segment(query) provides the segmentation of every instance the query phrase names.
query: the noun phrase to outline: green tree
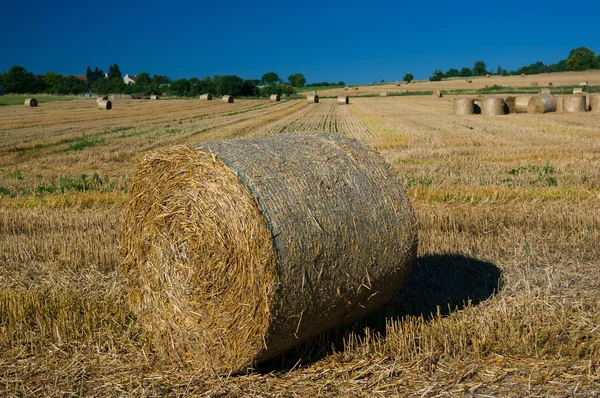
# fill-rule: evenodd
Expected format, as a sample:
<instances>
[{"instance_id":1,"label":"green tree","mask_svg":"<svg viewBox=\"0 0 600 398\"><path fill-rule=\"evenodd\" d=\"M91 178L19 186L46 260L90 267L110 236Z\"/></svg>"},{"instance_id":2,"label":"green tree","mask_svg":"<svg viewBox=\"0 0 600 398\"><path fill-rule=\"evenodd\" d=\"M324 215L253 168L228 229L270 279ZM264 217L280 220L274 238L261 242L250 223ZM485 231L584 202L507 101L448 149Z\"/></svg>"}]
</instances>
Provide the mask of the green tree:
<instances>
[{"instance_id":1,"label":"green tree","mask_svg":"<svg viewBox=\"0 0 600 398\"><path fill-rule=\"evenodd\" d=\"M122 78L117 77L113 77L108 79L109 92L114 93L121 93L125 91L125 86L126 86L122 79Z\"/></svg>"},{"instance_id":2,"label":"green tree","mask_svg":"<svg viewBox=\"0 0 600 398\"><path fill-rule=\"evenodd\" d=\"M288 77L288 81L291 86L296 87L303 87L306 85L306 81L305 76L301 73L298 73L291 75Z\"/></svg>"},{"instance_id":3,"label":"green tree","mask_svg":"<svg viewBox=\"0 0 600 398\"><path fill-rule=\"evenodd\" d=\"M281 82L281 80L279 76L274 72L268 72L263 75L261 79L261 83L262 85L266 85L277 84Z\"/></svg>"},{"instance_id":4,"label":"green tree","mask_svg":"<svg viewBox=\"0 0 600 398\"><path fill-rule=\"evenodd\" d=\"M446 77L449 78L454 77L452 78L458 77L460 76L460 72L457 69L451 68L445 74Z\"/></svg>"},{"instance_id":5,"label":"green tree","mask_svg":"<svg viewBox=\"0 0 600 398\"><path fill-rule=\"evenodd\" d=\"M217 88L218 95L229 95L238 96L242 94L243 81L241 78L235 75L225 75L220 77Z\"/></svg>"},{"instance_id":6,"label":"green tree","mask_svg":"<svg viewBox=\"0 0 600 398\"><path fill-rule=\"evenodd\" d=\"M29 72L25 68L21 66L15 65L8 70L4 75L3 82L5 92L18 94L23 93L31 93L34 91L35 81L33 73Z\"/></svg>"},{"instance_id":7,"label":"green tree","mask_svg":"<svg viewBox=\"0 0 600 398\"><path fill-rule=\"evenodd\" d=\"M109 93L110 90L108 82L108 79L102 78L94 81L91 86L92 91L96 93L101 95L105 95Z\"/></svg>"},{"instance_id":8,"label":"green tree","mask_svg":"<svg viewBox=\"0 0 600 398\"><path fill-rule=\"evenodd\" d=\"M414 80L414 77L412 73L406 73L403 79L403 81L405 81L409 83L413 80Z\"/></svg>"},{"instance_id":9,"label":"green tree","mask_svg":"<svg viewBox=\"0 0 600 398\"><path fill-rule=\"evenodd\" d=\"M476 76L480 76L484 75L488 73L487 70L486 64L483 61L479 60L474 63L473 71L474 71Z\"/></svg>"},{"instance_id":10,"label":"green tree","mask_svg":"<svg viewBox=\"0 0 600 398\"><path fill-rule=\"evenodd\" d=\"M249 97L254 97L259 95L259 92L258 87L260 84L260 80L244 80L243 83L241 91L241 95Z\"/></svg>"},{"instance_id":11,"label":"green tree","mask_svg":"<svg viewBox=\"0 0 600 398\"><path fill-rule=\"evenodd\" d=\"M122 74L118 65L115 63L109 67L108 76L109 79L112 79L117 78L122 79Z\"/></svg>"},{"instance_id":12,"label":"green tree","mask_svg":"<svg viewBox=\"0 0 600 398\"><path fill-rule=\"evenodd\" d=\"M444 76L443 72L440 70L435 70L432 77L431 75L429 79L431 81L441 81Z\"/></svg>"},{"instance_id":13,"label":"green tree","mask_svg":"<svg viewBox=\"0 0 600 398\"><path fill-rule=\"evenodd\" d=\"M567 64L570 70L580 71L598 68L600 68L600 62L599 58L595 52L586 47L579 47L571 50L567 59Z\"/></svg>"},{"instance_id":14,"label":"green tree","mask_svg":"<svg viewBox=\"0 0 600 398\"><path fill-rule=\"evenodd\" d=\"M148 72L141 72L136 76L136 81L132 88L133 92L145 95L149 95L151 92L151 87L152 80Z\"/></svg>"},{"instance_id":15,"label":"green tree","mask_svg":"<svg viewBox=\"0 0 600 398\"><path fill-rule=\"evenodd\" d=\"M474 74L472 69L464 67L464 68L461 69L460 73L460 77L469 77L474 75L472 74Z\"/></svg>"},{"instance_id":16,"label":"green tree","mask_svg":"<svg viewBox=\"0 0 600 398\"><path fill-rule=\"evenodd\" d=\"M189 91L190 91L190 86L188 80L184 78L172 81L170 88L170 91L172 95L183 96L187 96ZM136 83L137 85L137 80Z\"/></svg>"},{"instance_id":17,"label":"green tree","mask_svg":"<svg viewBox=\"0 0 600 398\"><path fill-rule=\"evenodd\" d=\"M58 91L58 87L61 76L57 74L54 72L48 72L44 75L45 83L46 81L47 91L48 91L52 94L57 93Z\"/></svg>"}]
</instances>

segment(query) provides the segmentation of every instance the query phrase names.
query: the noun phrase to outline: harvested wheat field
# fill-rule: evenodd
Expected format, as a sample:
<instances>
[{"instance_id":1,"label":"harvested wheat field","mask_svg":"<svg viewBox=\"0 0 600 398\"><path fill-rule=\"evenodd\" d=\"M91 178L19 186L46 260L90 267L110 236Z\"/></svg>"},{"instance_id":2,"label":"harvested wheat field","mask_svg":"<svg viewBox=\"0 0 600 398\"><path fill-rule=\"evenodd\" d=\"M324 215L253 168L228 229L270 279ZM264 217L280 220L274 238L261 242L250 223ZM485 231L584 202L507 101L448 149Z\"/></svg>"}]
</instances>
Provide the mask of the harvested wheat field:
<instances>
[{"instance_id":1,"label":"harvested wheat field","mask_svg":"<svg viewBox=\"0 0 600 398\"><path fill-rule=\"evenodd\" d=\"M174 100L149 101L115 100L111 112L100 112L94 100L44 103L35 108L10 106L0 107L0 396L308 396L423 397L446 396L594 396L600 394L600 118L596 113L564 113L454 116L452 95L437 99L430 96L353 98L347 106L337 106L336 100L325 98L314 104L302 99L276 102L237 99L232 105L220 101ZM357 139L379 153L389 163L411 199L416 215L419 239L417 259L403 289L386 307L347 327L336 329L251 369L222 376L200 371L176 355L165 355L155 348L155 337L128 304L128 280L121 267L122 224L133 176L145 155L180 144L198 146L209 140L264 137L306 131L324 131ZM561 85L557 75L545 79Z\"/></svg>"}]
</instances>

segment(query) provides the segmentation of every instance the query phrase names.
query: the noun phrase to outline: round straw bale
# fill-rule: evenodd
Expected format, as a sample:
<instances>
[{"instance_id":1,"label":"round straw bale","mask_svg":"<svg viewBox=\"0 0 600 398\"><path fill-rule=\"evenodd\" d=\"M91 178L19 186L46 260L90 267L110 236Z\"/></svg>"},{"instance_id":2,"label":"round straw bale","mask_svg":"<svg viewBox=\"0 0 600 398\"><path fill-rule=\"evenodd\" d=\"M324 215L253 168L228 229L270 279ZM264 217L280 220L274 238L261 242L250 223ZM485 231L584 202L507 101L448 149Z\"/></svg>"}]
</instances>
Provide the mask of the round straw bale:
<instances>
[{"instance_id":1,"label":"round straw bale","mask_svg":"<svg viewBox=\"0 0 600 398\"><path fill-rule=\"evenodd\" d=\"M532 95L522 95L520 96L510 96L505 99L505 102L509 109L509 113L527 113L528 109L529 100L531 99Z\"/></svg>"},{"instance_id":2,"label":"round straw bale","mask_svg":"<svg viewBox=\"0 0 600 398\"><path fill-rule=\"evenodd\" d=\"M583 91L583 88L579 87L575 87L574 89L573 87L573 94L580 93L584 92Z\"/></svg>"},{"instance_id":3,"label":"round straw bale","mask_svg":"<svg viewBox=\"0 0 600 398\"><path fill-rule=\"evenodd\" d=\"M439 90L435 90L432 92L432 96L435 98L441 98L442 96L442 92Z\"/></svg>"},{"instance_id":4,"label":"round straw bale","mask_svg":"<svg viewBox=\"0 0 600 398\"><path fill-rule=\"evenodd\" d=\"M337 99L337 104L340 105L344 105L349 103L349 97L347 96L338 96Z\"/></svg>"},{"instance_id":5,"label":"round straw bale","mask_svg":"<svg viewBox=\"0 0 600 398\"><path fill-rule=\"evenodd\" d=\"M380 97L385 97L389 94L388 93L384 91L385 92L381 92L380 95Z\"/></svg>"},{"instance_id":6,"label":"round straw bale","mask_svg":"<svg viewBox=\"0 0 600 398\"><path fill-rule=\"evenodd\" d=\"M571 95L564 97L564 111L568 113L578 113L586 111L586 97L583 95Z\"/></svg>"},{"instance_id":7,"label":"round straw bale","mask_svg":"<svg viewBox=\"0 0 600 398\"><path fill-rule=\"evenodd\" d=\"M588 81L583 81L579 83L579 86L586 86L588 85Z\"/></svg>"},{"instance_id":8,"label":"round straw bale","mask_svg":"<svg viewBox=\"0 0 600 398\"><path fill-rule=\"evenodd\" d=\"M222 101L228 103L234 103L234 97L231 95L223 95L222 97Z\"/></svg>"},{"instance_id":9,"label":"round straw bale","mask_svg":"<svg viewBox=\"0 0 600 398\"><path fill-rule=\"evenodd\" d=\"M346 86L345 88L344 86L344 90L348 91L346 90L350 89Z\"/></svg>"},{"instance_id":10,"label":"round straw bale","mask_svg":"<svg viewBox=\"0 0 600 398\"><path fill-rule=\"evenodd\" d=\"M212 95L210 94L204 94L199 97L202 100L212 100Z\"/></svg>"},{"instance_id":11,"label":"round straw bale","mask_svg":"<svg viewBox=\"0 0 600 398\"><path fill-rule=\"evenodd\" d=\"M277 355L325 331L357 320L387 303L404 283L416 256L417 242L416 220L408 197L398 176L380 156L361 143L338 134L320 133L294 133L254 139L206 142L193 149L179 147L147 155L133 178L122 237L123 271L129 280L128 301L159 354L209 372L228 374L242 371Z\"/></svg>"},{"instance_id":12,"label":"round straw bale","mask_svg":"<svg viewBox=\"0 0 600 398\"><path fill-rule=\"evenodd\" d=\"M108 96L98 96L96 99L96 101L97 103L104 100L108 100Z\"/></svg>"},{"instance_id":13,"label":"round straw bale","mask_svg":"<svg viewBox=\"0 0 600 398\"><path fill-rule=\"evenodd\" d=\"M581 95L586 97L586 111L589 111L590 109L590 94L588 92L582 91L581 93L575 94L577 95Z\"/></svg>"},{"instance_id":14,"label":"round straw bale","mask_svg":"<svg viewBox=\"0 0 600 398\"><path fill-rule=\"evenodd\" d=\"M470 98L462 98L453 100L453 107L454 115L462 116L463 115L471 115L475 113L474 104L474 100Z\"/></svg>"},{"instance_id":15,"label":"round straw bale","mask_svg":"<svg viewBox=\"0 0 600 398\"><path fill-rule=\"evenodd\" d=\"M538 86L538 82L531 82L530 85L531 86L537 87Z\"/></svg>"},{"instance_id":16,"label":"round straw bale","mask_svg":"<svg viewBox=\"0 0 600 398\"><path fill-rule=\"evenodd\" d=\"M272 94L270 97L270 101L275 102L281 101L279 100L281 99L279 94Z\"/></svg>"},{"instance_id":17,"label":"round straw bale","mask_svg":"<svg viewBox=\"0 0 600 398\"><path fill-rule=\"evenodd\" d=\"M528 112L534 114L539 114L551 112L555 112L557 105L555 97L550 94L539 94L530 98L528 105Z\"/></svg>"},{"instance_id":18,"label":"round straw bale","mask_svg":"<svg viewBox=\"0 0 600 398\"><path fill-rule=\"evenodd\" d=\"M402 83L400 82L396 82L396 86L401 86Z\"/></svg>"},{"instance_id":19,"label":"round straw bale","mask_svg":"<svg viewBox=\"0 0 600 398\"><path fill-rule=\"evenodd\" d=\"M312 95L307 95L307 98L308 102L313 103L318 103L319 101L319 97L320 96L311 94Z\"/></svg>"},{"instance_id":20,"label":"round straw bale","mask_svg":"<svg viewBox=\"0 0 600 398\"><path fill-rule=\"evenodd\" d=\"M547 86L552 87L553 85L553 83L552 82L548 82L547 85Z\"/></svg>"},{"instance_id":21,"label":"round straw bale","mask_svg":"<svg viewBox=\"0 0 600 398\"><path fill-rule=\"evenodd\" d=\"M112 102L109 100L102 100L97 103L99 109L106 110L111 110L112 108Z\"/></svg>"},{"instance_id":22,"label":"round straw bale","mask_svg":"<svg viewBox=\"0 0 600 398\"><path fill-rule=\"evenodd\" d=\"M37 107L38 105L38 101L34 98L27 98L29 99L25 99L24 104L27 107Z\"/></svg>"},{"instance_id":23,"label":"round straw bale","mask_svg":"<svg viewBox=\"0 0 600 398\"><path fill-rule=\"evenodd\" d=\"M313 89L312 94L316 95L318 93L316 92L318 91L314 90Z\"/></svg>"},{"instance_id":24,"label":"round straw bale","mask_svg":"<svg viewBox=\"0 0 600 398\"><path fill-rule=\"evenodd\" d=\"M556 111L557 113L561 113L564 112L564 97L562 96L555 96L556 102Z\"/></svg>"},{"instance_id":25,"label":"round straw bale","mask_svg":"<svg viewBox=\"0 0 600 398\"><path fill-rule=\"evenodd\" d=\"M600 94L591 94L589 97L589 110L592 112L596 113L600 113Z\"/></svg>"},{"instance_id":26,"label":"round straw bale","mask_svg":"<svg viewBox=\"0 0 600 398\"><path fill-rule=\"evenodd\" d=\"M472 80L470 79L466 79L467 84L468 83L472 83Z\"/></svg>"},{"instance_id":27,"label":"round straw bale","mask_svg":"<svg viewBox=\"0 0 600 398\"><path fill-rule=\"evenodd\" d=\"M158 100L159 98L159 96L157 95L151 95L150 99L153 100Z\"/></svg>"},{"instance_id":28,"label":"round straw bale","mask_svg":"<svg viewBox=\"0 0 600 398\"><path fill-rule=\"evenodd\" d=\"M355 91L359 90L359 87L354 87L354 90L357 90Z\"/></svg>"},{"instance_id":29,"label":"round straw bale","mask_svg":"<svg viewBox=\"0 0 600 398\"><path fill-rule=\"evenodd\" d=\"M520 76L522 77L520 78L525 78L526 76L525 72L524 74L523 72Z\"/></svg>"},{"instance_id":30,"label":"round straw bale","mask_svg":"<svg viewBox=\"0 0 600 398\"><path fill-rule=\"evenodd\" d=\"M490 78L490 74L486 74L486 77L489 78Z\"/></svg>"},{"instance_id":31,"label":"round straw bale","mask_svg":"<svg viewBox=\"0 0 600 398\"><path fill-rule=\"evenodd\" d=\"M502 115L506 114L505 104L503 98L487 98L481 101L481 114L488 115Z\"/></svg>"}]
</instances>

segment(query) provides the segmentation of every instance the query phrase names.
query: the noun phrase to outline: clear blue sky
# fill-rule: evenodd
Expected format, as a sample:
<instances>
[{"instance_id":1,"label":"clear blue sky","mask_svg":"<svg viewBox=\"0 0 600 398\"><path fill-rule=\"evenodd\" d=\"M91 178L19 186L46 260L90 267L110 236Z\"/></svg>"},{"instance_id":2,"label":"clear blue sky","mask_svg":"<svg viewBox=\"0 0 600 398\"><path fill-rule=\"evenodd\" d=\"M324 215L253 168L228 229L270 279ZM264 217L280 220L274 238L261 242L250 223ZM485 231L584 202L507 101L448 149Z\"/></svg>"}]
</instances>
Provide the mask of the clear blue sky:
<instances>
[{"instance_id":1,"label":"clear blue sky","mask_svg":"<svg viewBox=\"0 0 600 398\"><path fill-rule=\"evenodd\" d=\"M332 1L328 0L278 1L183 1L159 2L155 0L122 2L108 1L8 1L1 6L0 37L0 71L6 71L13 65L20 65L35 73L53 72L70 75L85 74L87 65L107 70L109 65L117 63L123 73L136 74L142 71L167 75L173 79L232 74L248 79L261 77L265 72L274 71L284 78L293 73L303 73L309 82L343 80L349 84L399 80L409 71L418 79L430 76L435 69L472 67L475 60L483 60L489 69L504 68L513 69L539 61L549 64L565 58L573 47L585 46L600 53L600 36L596 22L600 9L600 2L571 3L563 1L412 1Z\"/></svg>"}]
</instances>

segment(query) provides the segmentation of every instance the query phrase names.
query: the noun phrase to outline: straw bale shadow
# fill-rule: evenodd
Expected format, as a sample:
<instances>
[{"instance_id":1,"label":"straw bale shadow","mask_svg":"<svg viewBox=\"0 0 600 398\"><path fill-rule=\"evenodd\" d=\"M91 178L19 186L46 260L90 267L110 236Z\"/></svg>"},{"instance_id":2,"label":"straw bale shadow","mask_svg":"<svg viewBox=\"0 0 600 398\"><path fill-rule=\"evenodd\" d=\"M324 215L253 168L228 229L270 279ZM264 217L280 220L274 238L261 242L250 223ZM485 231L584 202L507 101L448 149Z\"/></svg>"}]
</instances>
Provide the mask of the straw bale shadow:
<instances>
[{"instance_id":1,"label":"straw bale shadow","mask_svg":"<svg viewBox=\"0 0 600 398\"><path fill-rule=\"evenodd\" d=\"M327 332L272 360L258 366L257 371L262 372L289 370L300 364L305 365L318 361L334 351L341 352L344 348L344 339L351 333L363 337L366 329L384 336L386 332L386 322L408 316L422 316L427 319L437 315L438 311L443 316L462 309L469 304L476 305L488 299L500 290L502 285L502 274L500 269L492 263L457 254L444 254L419 257L411 272L405 285L392 301L379 311L366 317L352 325Z\"/></svg>"}]
</instances>

